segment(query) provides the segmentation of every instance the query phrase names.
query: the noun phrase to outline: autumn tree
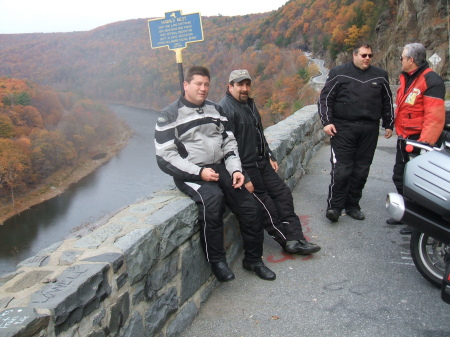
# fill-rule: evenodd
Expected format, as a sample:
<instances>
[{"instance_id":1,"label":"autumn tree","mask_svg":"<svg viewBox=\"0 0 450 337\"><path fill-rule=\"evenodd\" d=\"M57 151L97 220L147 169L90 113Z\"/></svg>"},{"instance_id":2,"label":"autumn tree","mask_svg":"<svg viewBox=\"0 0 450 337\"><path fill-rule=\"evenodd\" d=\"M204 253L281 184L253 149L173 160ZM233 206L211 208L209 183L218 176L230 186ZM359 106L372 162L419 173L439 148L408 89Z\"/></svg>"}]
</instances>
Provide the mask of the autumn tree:
<instances>
[{"instance_id":1,"label":"autumn tree","mask_svg":"<svg viewBox=\"0 0 450 337\"><path fill-rule=\"evenodd\" d=\"M76 157L76 152L72 143L66 141L59 131L53 131L41 130L31 135L31 158L33 165L33 170L34 174L37 174L40 179L45 178L59 169L68 165L71 165Z\"/></svg>"},{"instance_id":2,"label":"autumn tree","mask_svg":"<svg viewBox=\"0 0 450 337\"><path fill-rule=\"evenodd\" d=\"M0 113L0 138L12 138L14 134L14 126L9 117L5 114Z\"/></svg>"},{"instance_id":3,"label":"autumn tree","mask_svg":"<svg viewBox=\"0 0 450 337\"><path fill-rule=\"evenodd\" d=\"M11 200L14 207L15 198L14 194L15 188L22 185L23 181L22 179L26 172L30 167L29 157L26 152L26 149L22 147L20 143L15 142L9 139L0 139L0 180L1 186L9 189L11 193Z\"/></svg>"}]
</instances>

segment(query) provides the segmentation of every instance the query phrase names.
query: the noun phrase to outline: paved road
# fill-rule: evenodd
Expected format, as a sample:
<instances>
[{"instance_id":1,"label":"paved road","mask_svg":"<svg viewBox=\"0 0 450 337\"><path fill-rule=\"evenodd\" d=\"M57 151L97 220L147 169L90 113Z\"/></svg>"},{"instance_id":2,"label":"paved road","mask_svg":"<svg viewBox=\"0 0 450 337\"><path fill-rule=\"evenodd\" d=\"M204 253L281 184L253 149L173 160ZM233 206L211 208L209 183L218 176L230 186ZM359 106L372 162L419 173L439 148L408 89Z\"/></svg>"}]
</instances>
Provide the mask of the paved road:
<instances>
[{"instance_id":1,"label":"paved road","mask_svg":"<svg viewBox=\"0 0 450 337\"><path fill-rule=\"evenodd\" d=\"M328 69L324 67L324 60L318 59L310 59L313 60L315 62L321 74L312 78L312 82L323 85L325 83L328 76L329 71Z\"/></svg>"},{"instance_id":2,"label":"paved road","mask_svg":"<svg viewBox=\"0 0 450 337\"><path fill-rule=\"evenodd\" d=\"M395 188L390 180L395 150L395 139L387 140L380 136L379 144L361 203L362 209L366 215L366 220L358 221L343 215L337 223L331 223L325 217L325 200L330 177L329 146L324 146L310 163L306 174L295 188L293 192L297 213L301 216L304 230L311 239L322 246L322 250L311 258L285 255L271 238L266 236L264 261L278 274L274 282L263 281L242 269L240 259L232 267L236 275L236 280L220 285L210 297L183 337L216 337L341 336L419 336L450 337L450 306L441 301L439 290L428 283L415 268L409 253L409 237L398 234L399 227L385 224L387 213L385 209L385 195Z\"/></svg>"}]
</instances>

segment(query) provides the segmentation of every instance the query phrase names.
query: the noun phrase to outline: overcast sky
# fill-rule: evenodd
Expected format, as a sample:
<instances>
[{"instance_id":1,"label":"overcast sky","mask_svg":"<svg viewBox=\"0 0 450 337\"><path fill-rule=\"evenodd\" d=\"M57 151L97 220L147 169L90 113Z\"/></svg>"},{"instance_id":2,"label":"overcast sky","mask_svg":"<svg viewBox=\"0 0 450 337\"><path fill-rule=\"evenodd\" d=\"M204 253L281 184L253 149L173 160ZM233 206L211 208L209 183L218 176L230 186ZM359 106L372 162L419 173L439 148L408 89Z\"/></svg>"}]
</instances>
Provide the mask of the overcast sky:
<instances>
[{"instance_id":1,"label":"overcast sky","mask_svg":"<svg viewBox=\"0 0 450 337\"><path fill-rule=\"evenodd\" d=\"M228 0L224 1L212 0L145 0L126 0L120 1L112 0L78 0L74 1L58 0L0 0L0 34L48 32L60 32L87 31L103 25L119 21L142 18L155 18L164 17L166 12L181 10L182 14L199 13L203 16L212 16L220 14L227 16L241 15L266 12L278 9L289 0L270 0L266 1L256 0Z\"/></svg>"}]
</instances>

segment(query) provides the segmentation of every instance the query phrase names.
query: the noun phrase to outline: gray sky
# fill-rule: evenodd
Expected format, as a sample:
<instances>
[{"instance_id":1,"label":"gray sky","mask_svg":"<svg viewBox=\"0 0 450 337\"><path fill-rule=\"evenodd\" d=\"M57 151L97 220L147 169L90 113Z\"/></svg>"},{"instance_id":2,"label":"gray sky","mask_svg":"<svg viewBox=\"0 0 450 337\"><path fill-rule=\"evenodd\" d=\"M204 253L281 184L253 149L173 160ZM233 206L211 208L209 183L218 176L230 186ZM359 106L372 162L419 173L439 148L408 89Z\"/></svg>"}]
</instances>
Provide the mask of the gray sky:
<instances>
[{"instance_id":1,"label":"gray sky","mask_svg":"<svg viewBox=\"0 0 450 337\"><path fill-rule=\"evenodd\" d=\"M149 0L145 1L139 0L112 1L100 0L78 0L74 1L54 0L0 0L0 34L22 33L87 31L114 22L142 18L155 18L164 17L165 13L181 9L182 14L199 13L203 16L212 16L220 14L227 16L241 15L266 12L278 9L289 0L272 0L268 1L254 0L233 0L219 1L211 0L207 1L203 0Z\"/></svg>"}]
</instances>

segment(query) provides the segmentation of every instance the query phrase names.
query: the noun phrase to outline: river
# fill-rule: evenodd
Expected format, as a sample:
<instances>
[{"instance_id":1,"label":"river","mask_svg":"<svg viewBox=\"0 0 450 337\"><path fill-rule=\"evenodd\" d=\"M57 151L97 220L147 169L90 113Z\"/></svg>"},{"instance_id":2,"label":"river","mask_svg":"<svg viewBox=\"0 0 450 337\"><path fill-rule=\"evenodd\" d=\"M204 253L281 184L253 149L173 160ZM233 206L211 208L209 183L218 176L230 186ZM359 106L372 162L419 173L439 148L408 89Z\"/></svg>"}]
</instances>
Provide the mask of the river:
<instances>
[{"instance_id":1,"label":"river","mask_svg":"<svg viewBox=\"0 0 450 337\"><path fill-rule=\"evenodd\" d=\"M71 186L61 195L37 205L7 220L0 228L0 275L14 271L18 263L36 254L43 249L66 238L78 228L99 222L126 206L140 201L151 195L155 191L170 183L173 179L160 171L156 163L154 145L154 128L158 114L154 111L118 105L109 105L110 109L133 129L134 133L128 144L120 153L94 172Z\"/></svg>"}]
</instances>

